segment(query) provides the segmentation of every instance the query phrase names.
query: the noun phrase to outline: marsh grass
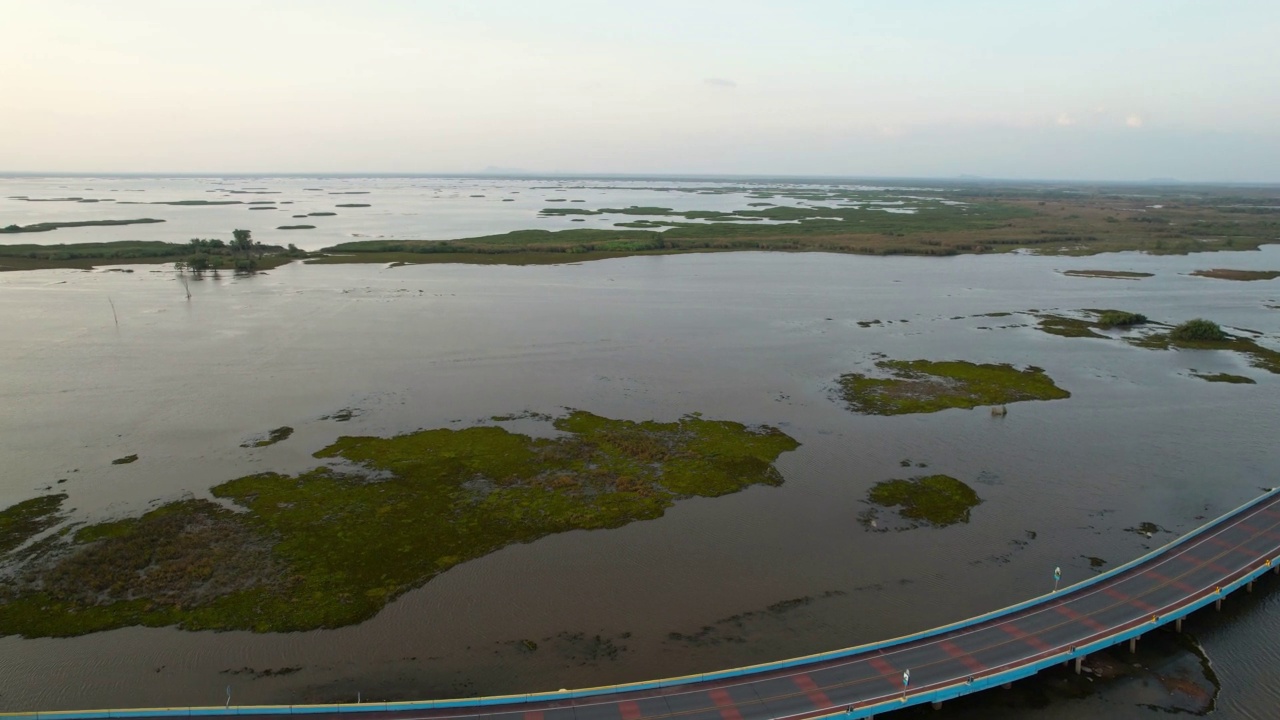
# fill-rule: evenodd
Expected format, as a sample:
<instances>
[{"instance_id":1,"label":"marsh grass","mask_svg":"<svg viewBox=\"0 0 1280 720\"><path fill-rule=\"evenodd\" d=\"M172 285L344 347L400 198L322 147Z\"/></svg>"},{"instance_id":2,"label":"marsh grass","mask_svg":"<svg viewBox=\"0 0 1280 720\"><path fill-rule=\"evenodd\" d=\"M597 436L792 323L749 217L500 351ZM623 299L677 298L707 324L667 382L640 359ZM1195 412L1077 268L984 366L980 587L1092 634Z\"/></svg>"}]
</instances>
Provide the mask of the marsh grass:
<instances>
[{"instance_id":1,"label":"marsh grass","mask_svg":"<svg viewBox=\"0 0 1280 720\"><path fill-rule=\"evenodd\" d=\"M865 414L888 415L936 412L953 408L967 409L987 405L1004 405L1017 402L1069 398L1071 393L1057 387L1041 368L1033 367L1021 370L1007 364L978 364L962 361L882 360L875 363L877 369L886 373L888 377L875 377L857 373L842 375L838 381L838 393L851 410Z\"/></svg>"},{"instance_id":2,"label":"marsh grass","mask_svg":"<svg viewBox=\"0 0 1280 720\"><path fill-rule=\"evenodd\" d=\"M394 437L342 437L314 456L341 462L342 471L324 466L298 475L266 473L239 478L214 487L211 494L237 510L199 499L170 503L135 518L84 527L47 560L30 564L0 600L0 633L34 636L78 634L128 625L177 625L189 629L244 629L277 632L349 625L369 618L396 597L452 567L505 546L571 530L616 528L631 522L659 518L675 501L692 496L715 497L756 485L782 484L773 461L799 443L776 429L689 416L670 423L623 421L574 410L552 423L564 435L555 439L534 438L491 426L426 430Z\"/></svg>"},{"instance_id":3,"label":"marsh grass","mask_svg":"<svg viewBox=\"0 0 1280 720\"><path fill-rule=\"evenodd\" d=\"M938 528L956 524L969 522L971 510L983 501L970 486L951 476L938 474L930 476L888 480L875 484L868 493L868 502L886 508L898 508L897 513L903 518L914 522L914 526L926 525Z\"/></svg>"}]
</instances>

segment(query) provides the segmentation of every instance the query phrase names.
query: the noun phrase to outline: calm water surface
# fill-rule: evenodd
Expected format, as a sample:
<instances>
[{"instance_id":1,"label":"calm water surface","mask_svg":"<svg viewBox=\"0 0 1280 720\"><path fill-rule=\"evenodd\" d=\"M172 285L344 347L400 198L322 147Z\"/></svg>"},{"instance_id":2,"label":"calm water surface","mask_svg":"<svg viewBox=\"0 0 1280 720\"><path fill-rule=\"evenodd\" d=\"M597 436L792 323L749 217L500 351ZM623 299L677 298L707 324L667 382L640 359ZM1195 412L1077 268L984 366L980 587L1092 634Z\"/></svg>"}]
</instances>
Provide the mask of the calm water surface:
<instances>
[{"instance_id":1,"label":"calm water surface","mask_svg":"<svg viewBox=\"0 0 1280 720\"><path fill-rule=\"evenodd\" d=\"M368 623L339 630L273 635L131 628L66 640L0 638L0 710L222 703L228 683L238 703L274 703L527 692L706 671L877 640L970 616L1048 591L1057 564L1068 581L1090 577L1089 555L1117 565L1246 501L1276 482L1279 381L1230 354L1146 351L1112 341L1060 338L1037 332L1028 316L980 317L984 313L1114 306L1171 322L1199 316L1264 333L1261 342L1280 348L1280 282L1235 283L1186 276L1197 267L1280 269L1280 251L1259 252L1161 258L1124 254L1082 259L1006 256L939 259L748 253L635 258L562 266L287 266L259 276L193 281L189 303L170 268L139 265L133 273L54 271L0 274L0 504L8 505L53 487L69 492L77 521L127 516L247 473L311 468L310 454L344 434L388 434L428 427L461 427L498 414L580 408L611 417L670 420L688 413L781 427L804 444L779 460L785 485L680 503L660 519L608 531L566 533L511 547L455 568L396 601ZM837 375L870 367L877 353L897 357L1038 364L1073 395L1068 401L1014 404L1004 420L976 410L887 418L852 415L830 397ZM1280 594L1274 590L1230 600L1231 612L1192 621L1224 684L1218 715L1231 718L1274 717ZM896 533L869 533L855 521L871 484L924 471L951 474L973 485L983 499L967 526ZM1135 702L1121 690L1051 707L1059 716L1135 717ZM1084 267L1156 272L1142 282L1073 278L1056 271ZM287 442L251 451L240 443L281 424L298 429ZM1189 376L1190 369L1250 375L1257 386L1213 384ZM1146 520L1171 531L1150 539L1125 530ZM357 411L350 423L321 419L345 407ZM512 430L544 432L535 422L518 421ZM138 462L114 467L111 460L134 452ZM904 458L929 469L901 468Z\"/></svg>"}]
</instances>

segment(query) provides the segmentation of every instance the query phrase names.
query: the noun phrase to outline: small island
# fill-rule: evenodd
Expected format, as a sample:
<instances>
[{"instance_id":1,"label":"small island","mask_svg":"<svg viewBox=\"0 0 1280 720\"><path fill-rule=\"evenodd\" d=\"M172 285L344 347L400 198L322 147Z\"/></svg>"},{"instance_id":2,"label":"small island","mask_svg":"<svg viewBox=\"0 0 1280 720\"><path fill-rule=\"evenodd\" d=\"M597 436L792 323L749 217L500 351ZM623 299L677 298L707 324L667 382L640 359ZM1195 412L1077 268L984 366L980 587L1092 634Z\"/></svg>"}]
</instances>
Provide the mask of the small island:
<instances>
[{"instance_id":1,"label":"small island","mask_svg":"<svg viewBox=\"0 0 1280 720\"><path fill-rule=\"evenodd\" d=\"M969 522L971 509L983 502L976 492L964 482L947 475L938 474L930 476L888 480L875 484L868 493L867 501L876 507L862 513L859 519L866 527L882 530L890 529L879 527L880 512L877 508L898 508L897 514L906 524L897 528L901 530L925 526L938 528Z\"/></svg>"},{"instance_id":2,"label":"small island","mask_svg":"<svg viewBox=\"0 0 1280 720\"><path fill-rule=\"evenodd\" d=\"M839 377L837 393L849 409L862 414L889 415L936 412L953 408L969 409L985 405L1002 406L1015 402L1069 398L1071 393L1056 386L1041 368L1031 367L1021 370L1007 364L977 364L963 361L881 360L874 363L877 369L885 373L888 377L876 377L859 373L850 373Z\"/></svg>"},{"instance_id":3,"label":"small island","mask_svg":"<svg viewBox=\"0 0 1280 720\"><path fill-rule=\"evenodd\" d=\"M681 498L722 496L756 485L777 486L784 481L773 462L799 443L777 429L687 416L672 422L632 422L574 410L549 422L561 435L553 439L529 437L491 424L460 429L430 429L393 437L341 437L314 457L337 461L297 475L265 473L235 479L211 488L213 497L232 504L236 511L204 498L166 503L140 516L70 528L28 543L57 523L65 494L27 501L0 513L0 537L14 549L2 561L20 568L0 589L0 635L69 636L133 625L274 632L340 627L368 619L397 597L453 567L508 546L571 530L605 529L657 518Z\"/></svg>"}]
</instances>

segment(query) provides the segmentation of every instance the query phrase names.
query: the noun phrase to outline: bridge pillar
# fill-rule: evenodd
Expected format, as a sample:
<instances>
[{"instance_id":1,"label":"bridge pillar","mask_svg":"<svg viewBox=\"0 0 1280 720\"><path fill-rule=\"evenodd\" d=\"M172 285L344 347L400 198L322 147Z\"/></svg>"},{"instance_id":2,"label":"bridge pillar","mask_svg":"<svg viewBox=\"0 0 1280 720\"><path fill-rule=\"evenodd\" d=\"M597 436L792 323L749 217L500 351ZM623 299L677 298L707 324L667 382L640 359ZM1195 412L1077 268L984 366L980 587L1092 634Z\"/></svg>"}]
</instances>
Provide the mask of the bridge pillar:
<instances>
[{"instance_id":1,"label":"bridge pillar","mask_svg":"<svg viewBox=\"0 0 1280 720\"><path fill-rule=\"evenodd\" d=\"M1075 658L1075 673L1079 676L1082 672L1082 668L1083 656L1079 656Z\"/></svg>"},{"instance_id":2,"label":"bridge pillar","mask_svg":"<svg viewBox=\"0 0 1280 720\"><path fill-rule=\"evenodd\" d=\"M1175 620L1175 631L1181 634L1183 627L1183 618L1179 618Z\"/></svg>"},{"instance_id":3,"label":"bridge pillar","mask_svg":"<svg viewBox=\"0 0 1280 720\"><path fill-rule=\"evenodd\" d=\"M1220 611L1221 611L1222 605L1222 600L1223 599L1219 598L1215 601L1215 610Z\"/></svg>"},{"instance_id":4,"label":"bridge pillar","mask_svg":"<svg viewBox=\"0 0 1280 720\"><path fill-rule=\"evenodd\" d=\"M942 701L934 701L932 704L932 708L935 710L940 710L942 707Z\"/></svg>"},{"instance_id":5,"label":"bridge pillar","mask_svg":"<svg viewBox=\"0 0 1280 720\"><path fill-rule=\"evenodd\" d=\"M1254 581L1249 581L1246 586L1246 590L1249 594L1253 592Z\"/></svg>"},{"instance_id":6,"label":"bridge pillar","mask_svg":"<svg viewBox=\"0 0 1280 720\"><path fill-rule=\"evenodd\" d=\"M1129 652L1132 653L1136 652L1136 647L1137 637L1133 637L1129 639Z\"/></svg>"},{"instance_id":7,"label":"bridge pillar","mask_svg":"<svg viewBox=\"0 0 1280 720\"><path fill-rule=\"evenodd\" d=\"M1005 690L1011 690L1012 686L1012 682L1001 684L1001 688Z\"/></svg>"},{"instance_id":8,"label":"bridge pillar","mask_svg":"<svg viewBox=\"0 0 1280 720\"><path fill-rule=\"evenodd\" d=\"M1277 575L1280 575L1280 564L1277 564L1273 569L1273 573Z\"/></svg>"}]
</instances>

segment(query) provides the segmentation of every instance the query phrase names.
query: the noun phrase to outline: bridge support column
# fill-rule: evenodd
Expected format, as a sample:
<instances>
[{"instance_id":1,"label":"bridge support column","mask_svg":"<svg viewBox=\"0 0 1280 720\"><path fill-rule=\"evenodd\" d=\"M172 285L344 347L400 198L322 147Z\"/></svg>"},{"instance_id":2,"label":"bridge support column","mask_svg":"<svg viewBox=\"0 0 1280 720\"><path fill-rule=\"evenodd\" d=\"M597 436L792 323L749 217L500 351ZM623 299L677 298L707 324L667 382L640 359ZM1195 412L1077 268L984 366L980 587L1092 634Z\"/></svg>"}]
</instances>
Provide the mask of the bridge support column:
<instances>
[{"instance_id":1,"label":"bridge support column","mask_svg":"<svg viewBox=\"0 0 1280 720\"><path fill-rule=\"evenodd\" d=\"M932 704L932 708L935 710L940 710L942 707L942 702L940 701L934 701Z\"/></svg>"},{"instance_id":2,"label":"bridge support column","mask_svg":"<svg viewBox=\"0 0 1280 720\"><path fill-rule=\"evenodd\" d=\"M1273 569L1273 573L1277 575L1280 575L1280 564L1277 564Z\"/></svg>"},{"instance_id":3,"label":"bridge support column","mask_svg":"<svg viewBox=\"0 0 1280 720\"><path fill-rule=\"evenodd\" d=\"M1079 676L1082 672L1082 668L1083 656L1075 657L1075 673Z\"/></svg>"},{"instance_id":4,"label":"bridge support column","mask_svg":"<svg viewBox=\"0 0 1280 720\"><path fill-rule=\"evenodd\" d=\"M1221 611L1222 605L1222 600L1223 599L1219 598L1215 601L1215 610L1220 611Z\"/></svg>"},{"instance_id":5,"label":"bridge support column","mask_svg":"<svg viewBox=\"0 0 1280 720\"><path fill-rule=\"evenodd\" d=\"M1001 684L1001 688L1005 690L1011 690L1012 686L1012 682Z\"/></svg>"},{"instance_id":6,"label":"bridge support column","mask_svg":"<svg viewBox=\"0 0 1280 720\"><path fill-rule=\"evenodd\" d=\"M1183 618L1179 618L1175 620L1175 632L1181 633L1183 629Z\"/></svg>"},{"instance_id":7,"label":"bridge support column","mask_svg":"<svg viewBox=\"0 0 1280 720\"><path fill-rule=\"evenodd\" d=\"M1246 586L1246 590L1249 594L1253 592L1254 581L1249 581Z\"/></svg>"}]
</instances>

